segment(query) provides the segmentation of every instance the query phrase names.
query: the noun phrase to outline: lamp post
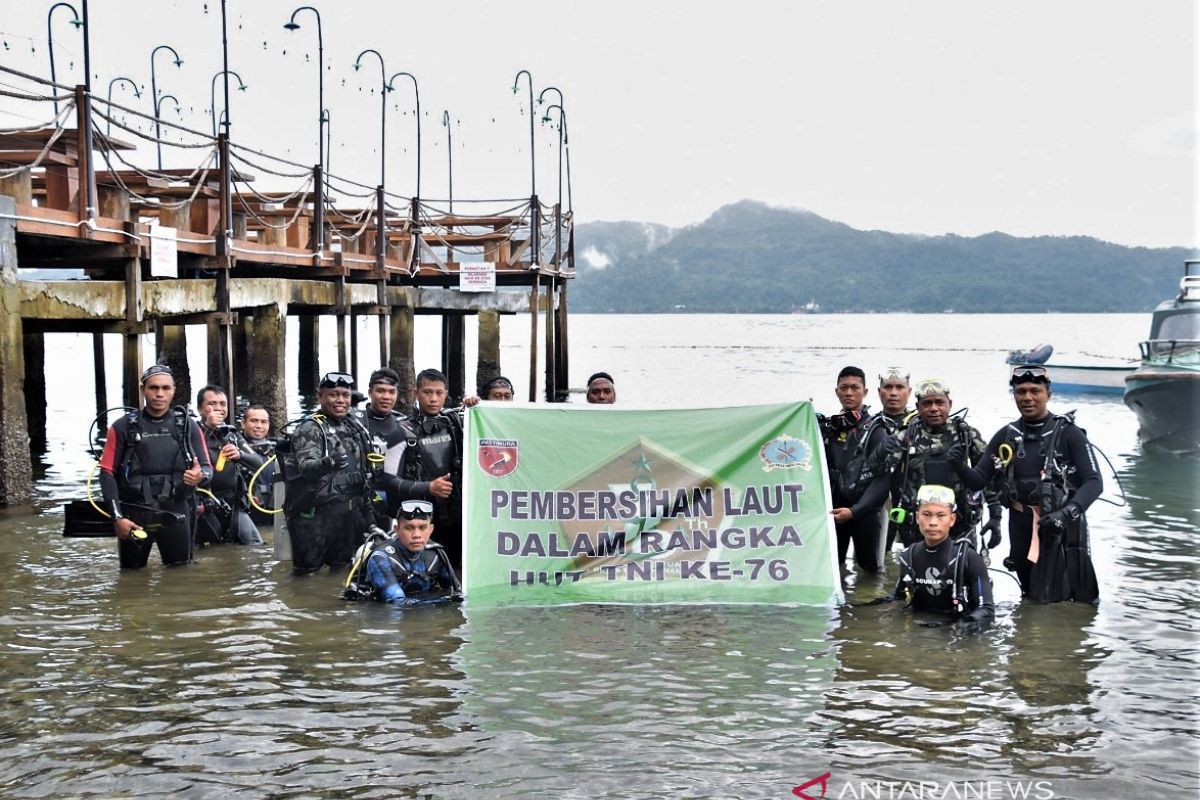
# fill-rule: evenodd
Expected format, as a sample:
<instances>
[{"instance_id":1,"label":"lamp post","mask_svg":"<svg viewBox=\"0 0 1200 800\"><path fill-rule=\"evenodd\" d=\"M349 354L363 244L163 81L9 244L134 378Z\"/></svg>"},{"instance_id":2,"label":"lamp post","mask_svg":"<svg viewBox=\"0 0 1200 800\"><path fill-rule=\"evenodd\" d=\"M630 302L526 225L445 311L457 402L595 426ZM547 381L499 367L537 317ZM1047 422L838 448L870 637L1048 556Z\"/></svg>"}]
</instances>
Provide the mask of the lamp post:
<instances>
[{"instance_id":1,"label":"lamp post","mask_svg":"<svg viewBox=\"0 0 1200 800\"><path fill-rule=\"evenodd\" d=\"M326 140L325 129L327 121L327 112L324 103L324 77L323 34L320 14L318 10L311 6L302 6L297 8L292 12L289 22L284 24L284 28L293 31L300 29L300 24L296 22L297 15L304 11L308 11L315 15L318 40L318 70L319 74L318 89L318 161L324 181L327 165L325 155Z\"/></svg>"},{"instance_id":2,"label":"lamp post","mask_svg":"<svg viewBox=\"0 0 1200 800\"><path fill-rule=\"evenodd\" d=\"M223 131L228 141L231 124L229 110L230 101L229 94L229 75L230 77L228 53L227 16L226 0L221 0L222 50L222 70L219 74L223 75L224 106L222 123ZM239 76L239 91L244 91L246 87ZM215 121L215 102L212 106L214 110L214 123ZM216 134L214 131L214 139Z\"/></svg>"},{"instance_id":3,"label":"lamp post","mask_svg":"<svg viewBox=\"0 0 1200 800\"><path fill-rule=\"evenodd\" d=\"M419 88L417 80L411 73L402 71L394 74L388 79L388 90L393 92L395 87L392 82L398 77L406 77L411 80L414 88L417 130L416 142L417 152L417 170L416 193L418 199L421 195L421 116L420 109Z\"/></svg>"},{"instance_id":4,"label":"lamp post","mask_svg":"<svg viewBox=\"0 0 1200 800\"><path fill-rule=\"evenodd\" d=\"M245 91L248 87L242 80L239 74L233 71L222 70L214 74L211 82L210 91L210 106L213 117L213 133L214 139L217 135L218 116L215 107L215 89L217 79L223 76L227 85L230 74L237 79L239 84L238 91ZM222 110L220 118L220 124L225 127L225 132L228 136L229 117L228 106ZM226 94L226 103L228 103L228 94Z\"/></svg>"},{"instance_id":5,"label":"lamp post","mask_svg":"<svg viewBox=\"0 0 1200 800\"><path fill-rule=\"evenodd\" d=\"M55 10L63 6L71 11L73 18L70 23L78 29L84 24L74 7L66 2L58 2L51 6L47 15L47 38L50 67L51 83L57 83L54 53L52 27L52 20ZM56 117L59 110L58 101L54 100L53 105Z\"/></svg>"},{"instance_id":6,"label":"lamp post","mask_svg":"<svg viewBox=\"0 0 1200 800\"><path fill-rule=\"evenodd\" d=\"M135 98L141 98L141 93L137 85L132 79L121 76L112 79L109 84L107 93L108 109L107 113L109 118L107 122L107 133L111 135L111 116L113 115L112 106L112 95L115 84L122 82L128 83L133 90Z\"/></svg>"},{"instance_id":7,"label":"lamp post","mask_svg":"<svg viewBox=\"0 0 1200 800\"><path fill-rule=\"evenodd\" d=\"M380 186L385 186L386 166L386 94L391 88L386 78L386 70L383 57L378 51L372 48L368 48L359 53L353 65L356 72L362 67L361 58L368 53L375 55L380 62L381 86L380 90L381 106L380 151Z\"/></svg>"},{"instance_id":8,"label":"lamp post","mask_svg":"<svg viewBox=\"0 0 1200 800\"><path fill-rule=\"evenodd\" d=\"M512 90L515 95L518 91L519 81L523 74L528 80L530 128L531 184L531 197L536 196L536 179L535 162L534 137L534 114L533 85L531 73L527 69L522 69L515 76Z\"/></svg>"},{"instance_id":9,"label":"lamp post","mask_svg":"<svg viewBox=\"0 0 1200 800\"><path fill-rule=\"evenodd\" d=\"M152 49L150 60L150 67L152 87L152 108L155 121L155 134L157 153L157 163L158 169L162 170L162 161L161 142L157 141L162 138L159 121L159 103L156 79L156 69L155 56L159 50L168 50L174 57L174 63L178 69L183 63L176 50L172 46L161 44Z\"/></svg>"},{"instance_id":10,"label":"lamp post","mask_svg":"<svg viewBox=\"0 0 1200 800\"><path fill-rule=\"evenodd\" d=\"M442 121L443 126L446 127L448 161L448 178L449 200L449 211L452 216L453 212L453 157L452 128L450 116L448 110L444 110Z\"/></svg>"},{"instance_id":11,"label":"lamp post","mask_svg":"<svg viewBox=\"0 0 1200 800\"><path fill-rule=\"evenodd\" d=\"M563 155L564 145L567 145L567 174L568 196L568 207L571 208L570 167L569 148L569 136L567 132L567 123L562 92L557 87L551 86L543 89L538 98L538 104L542 105L547 92L555 92L558 96L558 104L549 106L543 116L542 121L546 123L550 122L549 112L557 107L559 113L558 188L558 203L561 209L563 166Z\"/></svg>"}]
</instances>

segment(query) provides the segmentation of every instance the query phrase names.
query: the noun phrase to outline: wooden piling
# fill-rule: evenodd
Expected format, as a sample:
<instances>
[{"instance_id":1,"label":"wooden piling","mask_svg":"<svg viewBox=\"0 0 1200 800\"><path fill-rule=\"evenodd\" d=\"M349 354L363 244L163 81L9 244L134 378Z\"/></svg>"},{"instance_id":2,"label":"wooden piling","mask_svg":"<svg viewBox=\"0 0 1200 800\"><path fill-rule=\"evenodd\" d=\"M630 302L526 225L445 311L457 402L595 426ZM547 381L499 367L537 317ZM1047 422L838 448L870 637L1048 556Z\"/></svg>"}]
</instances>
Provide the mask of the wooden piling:
<instances>
[{"instance_id":1,"label":"wooden piling","mask_svg":"<svg viewBox=\"0 0 1200 800\"><path fill-rule=\"evenodd\" d=\"M156 336L156 346L157 362L171 368L175 379L176 391L173 403L177 405L187 405L191 402L192 390L189 365L187 359L187 346L185 325L163 324L157 325Z\"/></svg>"},{"instance_id":2,"label":"wooden piling","mask_svg":"<svg viewBox=\"0 0 1200 800\"><path fill-rule=\"evenodd\" d=\"M242 317L230 329L232 350L234 354L233 363L233 369L234 383L245 396L253 361L246 356L249 350L251 337L248 329L252 324L250 318ZM229 397L230 415L233 416L233 408L235 404L235 397Z\"/></svg>"},{"instance_id":3,"label":"wooden piling","mask_svg":"<svg viewBox=\"0 0 1200 800\"><path fill-rule=\"evenodd\" d=\"M445 312L442 316L442 370L448 381L448 393L455 404L460 403L465 394L465 317L461 314Z\"/></svg>"},{"instance_id":4,"label":"wooden piling","mask_svg":"<svg viewBox=\"0 0 1200 800\"><path fill-rule=\"evenodd\" d=\"M96 417L100 418L108 407L107 393L106 364L103 333L93 332L92 337L94 386L94 394Z\"/></svg>"},{"instance_id":5,"label":"wooden piling","mask_svg":"<svg viewBox=\"0 0 1200 800\"><path fill-rule=\"evenodd\" d=\"M476 387L481 386L493 378L501 374L500 361L500 315L498 311L488 310L479 310L478 315L478 354L476 376Z\"/></svg>"},{"instance_id":6,"label":"wooden piling","mask_svg":"<svg viewBox=\"0 0 1200 800\"><path fill-rule=\"evenodd\" d=\"M544 387L544 395L547 402L556 402L556 366L556 356L554 310L555 299L554 286L554 276L547 276L545 296L546 312L545 326Z\"/></svg>"},{"instance_id":7,"label":"wooden piling","mask_svg":"<svg viewBox=\"0 0 1200 800\"><path fill-rule=\"evenodd\" d=\"M10 197L0 196L0 505L26 504L33 498L32 473L23 387L24 370L23 333L17 272L15 203Z\"/></svg>"},{"instance_id":8,"label":"wooden piling","mask_svg":"<svg viewBox=\"0 0 1200 800\"><path fill-rule=\"evenodd\" d=\"M400 380L398 405L407 406L415 389L414 340L414 309L410 306L392 306L390 318L390 351L388 365L399 374Z\"/></svg>"},{"instance_id":9,"label":"wooden piling","mask_svg":"<svg viewBox=\"0 0 1200 800\"><path fill-rule=\"evenodd\" d=\"M301 394L307 396L315 394L316 387L320 377L317 350L319 339L319 331L320 317L314 314L306 314L298 316L298 389Z\"/></svg>"},{"instance_id":10,"label":"wooden piling","mask_svg":"<svg viewBox=\"0 0 1200 800\"><path fill-rule=\"evenodd\" d=\"M250 403L259 403L266 407L271 419L272 430L277 432L287 420L287 399L285 386L286 352L286 311L276 304L255 309L252 317L245 319L247 345L246 360L253 364L244 391Z\"/></svg>"},{"instance_id":11,"label":"wooden piling","mask_svg":"<svg viewBox=\"0 0 1200 800\"><path fill-rule=\"evenodd\" d=\"M556 373L557 381L557 387L556 398L557 402L565 402L569 396L569 357L568 334L567 291L568 282L560 279L558 289L558 303L555 316L556 332L555 338L557 365Z\"/></svg>"},{"instance_id":12,"label":"wooden piling","mask_svg":"<svg viewBox=\"0 0 1200 800\"><path fill-rule=\"evenodd\" d=\"M139 409L141 403L140 378L142 371L142 358L140 344L140 328L143 318L141 264L139 257L127 258L125 264L125 327L123 335L123 379L122 396L124 405Z\"/></svg>"},{"instance_id":13,"label":"wooden piling","mask_svg":"<svg viewBox=\"0 0 1200 800\"><path fill-rule=\"evenodd\" d=\"M46 449L46 433L47 411L45 362L45 336L41 333L23 332L23 345L24 389L26 422L32 453L44 453Z\"/></svg>"}]
</instances>

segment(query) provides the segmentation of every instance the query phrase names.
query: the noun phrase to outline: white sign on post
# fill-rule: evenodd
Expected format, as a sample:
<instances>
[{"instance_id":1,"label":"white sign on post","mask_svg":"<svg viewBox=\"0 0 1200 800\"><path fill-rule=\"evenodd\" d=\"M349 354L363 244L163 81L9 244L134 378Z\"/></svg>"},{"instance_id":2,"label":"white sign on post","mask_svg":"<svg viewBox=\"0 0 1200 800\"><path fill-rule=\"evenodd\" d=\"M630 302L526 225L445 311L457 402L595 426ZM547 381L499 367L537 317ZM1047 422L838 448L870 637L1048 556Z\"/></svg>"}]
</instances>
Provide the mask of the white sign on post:
<instances>
[{"instance_id":1,"label":"white sign on post","mask_svg":"<svg viewBox=\"0 0 1200 800\"><path fill-rule=\"evenodd\" d=\"M491 262L469 262L460 264L459 271L459 291L464 292L472 292L487 293L496 291L496 277L495 264Z\"/></svg>"},{"instance_id":2,"label":"white sign on post","mask_svg":"<svg viewBox=\"0 0 1200 800\"><path fill-rule=\"evenodd\" d=\"M152 225L150 229L150 273L152 277L178 278L177 237L177 229L159 225Z\"/></svg>"}]
</instances>

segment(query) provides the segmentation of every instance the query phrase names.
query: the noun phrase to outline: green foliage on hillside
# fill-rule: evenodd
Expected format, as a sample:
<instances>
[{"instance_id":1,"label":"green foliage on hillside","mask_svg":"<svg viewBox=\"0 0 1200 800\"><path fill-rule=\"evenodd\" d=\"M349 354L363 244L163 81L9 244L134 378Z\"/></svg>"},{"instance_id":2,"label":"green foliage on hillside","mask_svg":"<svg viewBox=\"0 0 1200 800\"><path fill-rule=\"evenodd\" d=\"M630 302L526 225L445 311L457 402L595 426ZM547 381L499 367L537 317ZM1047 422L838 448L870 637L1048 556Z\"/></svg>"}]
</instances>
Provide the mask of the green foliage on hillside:
<instances>
[{"instance_id":1,"label":"green foliage on hillside","mask_svg":"<svg viewBox=\"0 0 1200 800\"><path fill-rule=\"evenodd\" d=\"M576 231L578 278L570 288L573 311L663 312L668 311L785 313L814 301L822 312L903 311L930 312L1129 312L1149 310L1176 291L1183 260L1196 254L1187 248L1130 248L1087 237L1015 237L999 233L968 238L950 235L931 237L858 230L808 212L773 208L749 200L723 207L702 223L678 230L632 222L582 224Z\"/></svg>"}]
</instances>

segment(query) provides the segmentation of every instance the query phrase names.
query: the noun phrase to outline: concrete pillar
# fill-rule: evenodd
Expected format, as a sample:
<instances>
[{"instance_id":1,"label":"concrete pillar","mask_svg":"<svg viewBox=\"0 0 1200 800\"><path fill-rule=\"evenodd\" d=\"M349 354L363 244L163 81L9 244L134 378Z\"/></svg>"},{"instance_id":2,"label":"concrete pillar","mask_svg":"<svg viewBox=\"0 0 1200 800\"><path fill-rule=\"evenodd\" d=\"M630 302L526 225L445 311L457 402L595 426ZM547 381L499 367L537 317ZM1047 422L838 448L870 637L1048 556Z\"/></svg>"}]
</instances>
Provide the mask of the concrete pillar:
<instances>
[{"instance_id":1,"label":"concrete pillar","mask_svg":"<svg viewBox=\"0 0 1200 800\"><path fill-rule=\"evenodd\" d=\"M314 396L320 376L318 355L319 331L320 320L319 316L306 314L298 316L298 389L302 396Z\"/></svg>"},{"instance_id":2,"label":"concrete pillar","mask_svg":"<svg viewBox=\"0 0 1200 800\"><path fill-rule=\"evenodd\" d=\"M481 386L488 381L501 374L500 361L500 313L493 310L479 310L478 315L478 358L476 376L476 387Z\"/></svg>"},{"instance_id":3,"label":"concrete pillar","mask_svg":"<svg viewBox=\"0 0 1200 800\"><path fill-rule=\"evenodd\" d=\"M270 416L273 431L277 432L287 420L287 403L285 383L286 356L286 314L277 304L256 309L252 318L244 318L247 344L246 358L253 366L249 373L244 391L250 402L265 405Z\"/></svg>"},{"instance_id":4,"label":"concrete pillar","mask_svg":"<svg viewBox=\"0 0 1200 800\"><path fill-rule=\"evenodd\" d=\"M249 350L248 338L251 322L243 317L239 322L231 326L234 382L239 392L246 396L247 388L253 360L247 357ZM230 397L231 415L233 411L234 399Z\"/></svg>"},{"instance_id":5,"label":"concrete pillar","mask_svg":"<svg viewBox=\"0 0 1200 800\"><path fill-rule=\"evenodd\" d=\"M31 453L44 453L46 449L46 431L47 413L45 363L45 348L44 333L23 333L24 387L26 421L30 442Z\"/></svg>"},{"instance_id":6,"label":"concrete pillar","mask_svg":"<svg viewBox=\"0 0 1200 800\"><path fill-rule=\"evenodd\" d=\"M15 234L15 205L12 197L0 196L0 505L8 506L28 503L33 496L32 473L23 387L24 371L23 328L20 312L20 295L17 283L17 258Z\"/></svg>"},{"instance_id":7,"label":"concrete pillar","mask_svg":"<svg viewBox=\"0 0 1200 800\"><path fill-rule=\"evenodd\" d=\"M442 370L448 380L448 393L454 404L458 404L465 395L465 344L464 340L465 318L463 314L444 312L442 316Z\"/></svg>"},{"instance_id":8,"label":"concrete pillar","mask_svg":"<svg viewBox=\"0 0 1200 800\"><path fill-rule=\"evenodd\" d=\"M185 405L194 403L193 388L190 378L190 370L187 359L186 327L182 325L169 325L160 323L157 328L156 354L158 362L170 367L175 377L176 389L174 404Z\"/></svg>"},{"instance_id":9,"label":"concrete pillar","mask_svg":"<svg viewBox=\"0 0 1200 800\"><path fill-rule=\"evenodd\" d=\"M414 309L408 306L398 306L391 309L390 322L390 347L389 366L399 374L401 383L399 389L401 400L406 407L409 403L412 393L415 389L414 340Z\"/></svg>"}]
</instances>

